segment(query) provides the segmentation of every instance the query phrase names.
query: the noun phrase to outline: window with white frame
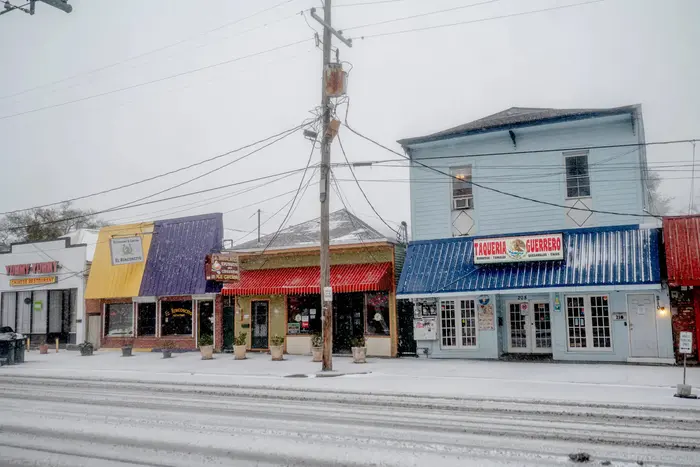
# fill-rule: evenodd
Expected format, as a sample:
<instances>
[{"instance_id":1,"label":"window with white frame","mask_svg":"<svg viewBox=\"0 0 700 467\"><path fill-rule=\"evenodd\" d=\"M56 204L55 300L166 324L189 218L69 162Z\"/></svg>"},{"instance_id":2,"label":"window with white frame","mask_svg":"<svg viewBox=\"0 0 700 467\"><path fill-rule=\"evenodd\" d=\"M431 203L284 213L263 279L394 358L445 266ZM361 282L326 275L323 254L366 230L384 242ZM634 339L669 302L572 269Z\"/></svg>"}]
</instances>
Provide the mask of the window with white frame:
<instances>
[{"instance_id":1,"label":"window with white frame","mask_svg":"<svg viewBox=\"0 0 700 467\"><path fill-rule=\"evenodd\" d=\"M451 169L452 177L452 209L457 210L470 209L474 207L473 199L472 178L472 165Z\"/></svg>"},{"instance_id":2,"label":"window with white frame","mask_svg":"<svg viewBox=\"0 0 700 467\"><path fill-rule=\"evenodd\" d=\"M582 296L566 296L566 302L568 345L569 350L606 350L612 348L611 327L609 311L609 297L605 295Z\"/></svg>"},{"instance_id":3,"label":"window with white frame","mask_svg":"<svg viewBox=\"0 0 700 467\"><path fill-rule=\"evenodd\" d=\"M458 300L443 300L440 305L441 345L444 348L472 348L477 347L478 340L477 329L477 322L475 301L470 299L462 299Z\"/></svg>"},{"instance_id":4,"label":"window with white frame","mask_svg":"<svg viewBox=\"0 0 700 467\"><path fill-rule=\"evenodd\" d=\"M583 152L564 153L566 170L566 182L567 198L591 197L591 193L588 160L588 151Z\"/></svg>"}]
</instances>

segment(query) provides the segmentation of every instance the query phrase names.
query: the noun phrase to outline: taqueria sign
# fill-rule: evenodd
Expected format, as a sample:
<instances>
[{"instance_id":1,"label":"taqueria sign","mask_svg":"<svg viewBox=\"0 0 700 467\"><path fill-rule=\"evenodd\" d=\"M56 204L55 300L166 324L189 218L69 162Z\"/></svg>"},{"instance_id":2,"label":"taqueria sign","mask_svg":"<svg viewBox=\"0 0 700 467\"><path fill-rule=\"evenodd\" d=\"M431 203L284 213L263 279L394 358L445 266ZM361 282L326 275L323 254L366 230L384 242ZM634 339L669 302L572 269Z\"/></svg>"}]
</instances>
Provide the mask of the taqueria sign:
<instances>
[{"instance_id":1,"label":"taqueria sign","mask_svg":"<svg viewBox=\"0 0 700 467\"><path fill-rule=\"evenodd\" d=\"M544 234L539 235L474 239L474 264L484 264L532 261L563 260L563 234Z\"/></svg>"}]
</instances>

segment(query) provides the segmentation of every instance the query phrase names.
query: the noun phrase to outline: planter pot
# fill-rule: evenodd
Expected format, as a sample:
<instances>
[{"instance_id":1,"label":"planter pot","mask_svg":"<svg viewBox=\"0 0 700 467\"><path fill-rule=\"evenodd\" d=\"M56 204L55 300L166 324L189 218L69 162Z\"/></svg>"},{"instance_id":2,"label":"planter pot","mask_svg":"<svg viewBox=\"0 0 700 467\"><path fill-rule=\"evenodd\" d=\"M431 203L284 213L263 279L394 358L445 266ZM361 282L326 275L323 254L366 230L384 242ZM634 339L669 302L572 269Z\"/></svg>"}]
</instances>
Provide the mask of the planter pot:
<instances>
[{"instance_id":1,"label":"planter pot","mask_svg":"<svg viewBox=\"0 0 700 467\"><path fill-rule=\"evenodd\" d=\"M273 361L279 361L283 360L283 346L270 346L270 350L271 356Z\"/></svg>"},{"instance_id":2,"label":"planter pot","mask_svg":"<svg viewBox=\"0 0 700 467\"><path fill-rule=\"evenodd\" d=\"M40 352L40 354L48 354L48 345L46 344L42 344L39 346Z\"/></svg>"},{"instance_id":3,"label":"planter pot","mask_svg":"<svg viewBox=\"0 0 700 467\"><path fill-rule=\"evenodd\" d=\"M132 356L132 352L133 348L131 347L123 347L121 348L122 352L122 356L124 357L128 357Z\"/></svg>"},{"instance_id":4,"label":"planter pot","mask_svg":"<svg viewBox=\"0 0 700 467\"><path fill-rule=\"evenodd\" d=\"M172 351L170 350L162 350L163 356L163 358L171 358L172 356Z\"/></svg>"},{"instance_id":5,"label":"planter pot","mask_svg":"<svg viewBox=\"0 0 700 467\"><path fill-rule=\"evenodd\" d=\"M208 346L200 346L200 351L202 359L203 360L208 360L213 359L213 352L214 348L212 344Z\"/></svg>"},{"instance_id":6,"label":"planter pot","mask_svg":"<svg viewBox=\"0 0 700 467\"><path fill-rule=\"evenodd\" d=\"M366 347L352 347L353 363L366 363Z\"/></svg>"},{"instance_id":7,"label":"planter pot","mask_svg":"<svg viewBox=\"0 0 700 467\"><path fill-rule=\"evenodd\" d=\"M246 359L246 346L244 345L235 345L234 348L234 354L235 360L239 360Z\"/></svg>"},{"instance_id":8,"label":"planter pot","mask_svg":"<svg viewBox=\"0 0 700 467\"><path fill-rule=\"evenodd\" d=\"M322 362L322 357L323 351L322 347L313 347L312 350L313 359L311 360L314 362Z\"/></svg>"},{"instance_id":9,"label":"planter pot","mask_svg":"<svg viewBox=\"0 0 700 467\"><path fill-rule=\"evenodd\" d=\"M93 354L93 348L81 348L80 350L81 356L92 356Z\"/></svg>"}]
</instances>

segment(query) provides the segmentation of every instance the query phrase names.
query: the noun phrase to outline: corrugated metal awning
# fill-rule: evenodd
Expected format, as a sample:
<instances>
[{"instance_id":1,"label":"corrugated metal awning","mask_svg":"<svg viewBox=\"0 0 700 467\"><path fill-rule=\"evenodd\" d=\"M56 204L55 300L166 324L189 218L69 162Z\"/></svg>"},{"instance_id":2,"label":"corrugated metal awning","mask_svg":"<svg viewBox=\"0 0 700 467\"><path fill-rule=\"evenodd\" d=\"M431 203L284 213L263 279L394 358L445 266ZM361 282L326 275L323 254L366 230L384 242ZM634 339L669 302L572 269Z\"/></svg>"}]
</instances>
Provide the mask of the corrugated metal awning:
<instances>
[{"instance_id":1,"label":"corrugated metal awning","mask_svg":"<svg viewBox=\"0 0 700 467\"><path fill-rule=\"evenodd\" d=\"M221 292L225 295L250 295L281 294L320 293L320 267L292 267L286 268L251 270L245 270L241 272L241 280L237 283L226 284ZM374 263L370 264L348 264L331 266L330 277L334 293L341 293L371 291L390 290L391 286L391 263Z\"/></svg>"},{"instance_id":2,"label":"corrugated metal awning","mask_svg":"<svg viewBox=\"0 0 700 467\"><path fill-rule=\"evenodd\" d=\"M700 286L700 216L685 216L683 217L668 217L663 219L664 242L669 286Z\"/></svg>"},{"instance_id":3,"label":"corrugated metal awning","mask_svg":"<svg viewBox=\"0 0 700 467\"><path fill-rule=\"evenodd\" d=\"M492 265L473 265L473 237L466 237L413 242L409 245L397 292L399 296L445 294L451 293L529 289L568 288L598 286L627 286L647 284L660 285L659 248L659 229L641 229L637 226L618 226L557 231L563 233L565 260L515 263ZM534 232L529 235L556 232Z\"/></svg>"}]
</instances>

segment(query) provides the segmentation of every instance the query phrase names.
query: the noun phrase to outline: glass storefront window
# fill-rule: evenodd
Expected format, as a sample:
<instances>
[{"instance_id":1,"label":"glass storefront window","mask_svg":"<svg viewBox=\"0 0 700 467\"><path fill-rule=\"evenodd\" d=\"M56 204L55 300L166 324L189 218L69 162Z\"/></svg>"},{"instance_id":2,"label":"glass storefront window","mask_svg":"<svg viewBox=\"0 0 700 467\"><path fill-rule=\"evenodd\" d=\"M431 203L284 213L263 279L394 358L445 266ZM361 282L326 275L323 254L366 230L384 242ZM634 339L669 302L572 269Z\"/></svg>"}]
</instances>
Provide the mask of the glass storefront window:
<instances>
[{"instance_id":1,"label":"glass storefront window","mask_svg":"<svg viewBox=\"0 0 700 467\"><path fill-rule=\"evenodd\" d=\"M307 334L320 333L322 329L321 320L321 315L322 311L321 304L321 298L319 294L310 294L308 295L289 295L287 298L288 317L287 330L287 334Z\"/></svg>"},{"instance_id":2,"label":"glass storefront window","mask_svg":"<svg viewBox=\"0 0 700 467\"><path fill-rule=\"evenodd\" d=\"M390 331L389 304L387 292L379 292L375 293L366 293L366 335L381 335L390 336Z\"/></svg>"},{"instance_id":3,"label":"glass storefront window","mask_svg":"<svg viewBox=\"0 0 700 467\"><path fill-rule=\"evenodd\" d=\"M181 301L161 301L161 336L176 335L192 335L193 323L193 308L191 299Z\"/></svg>"},{"instance_id":4,"label":"glass storefront window","mask_svg":"<svg viewBox=\"0 0 700 467\"><path fill-rule=\"evenodd\" d=\"M133 307L132 303L118 303L116 304L107 304L105 307L105 336L124 337L133 336Z\"/></svg>"},{"instance_id":5,"label":"glass storefront window","mask_svg":"<svg viewBox=\"0 0 700 467\"><path fill-rule=\"evenodd\" d=\"M137 332L138 336L156 336L156 303L140 303L137 305L138 309L138 321Z\"/></svg>"}]
</instances>

